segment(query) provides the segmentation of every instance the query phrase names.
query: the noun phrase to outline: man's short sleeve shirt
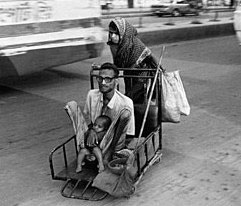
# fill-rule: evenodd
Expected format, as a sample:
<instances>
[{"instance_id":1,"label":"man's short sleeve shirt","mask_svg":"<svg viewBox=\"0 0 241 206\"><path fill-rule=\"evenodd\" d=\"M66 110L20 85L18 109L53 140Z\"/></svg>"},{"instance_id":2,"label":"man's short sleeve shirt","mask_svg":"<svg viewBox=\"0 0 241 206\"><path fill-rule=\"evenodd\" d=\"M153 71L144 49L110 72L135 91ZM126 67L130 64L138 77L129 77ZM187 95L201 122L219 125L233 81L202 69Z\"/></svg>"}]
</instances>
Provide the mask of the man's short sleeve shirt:
<instances>
[{"instance_id":1,"label":"man's short sleeve shirt","mask_svg":"<svg viewBox=\"0 0 241 206\"><path fill-rule=\"evenodd\" d=\"M135 133L135 127L134 112L133 101L128 97L116 90L115 91L114 95L112 98L109 102L107 106L107 110L106 115L108 115L111 119L113 121L120 110L124 108L128 108L131 112L131 116L130 120L128 124L127 134L130 135L134 135ZM89 116L90 119L92 123L94 122L96 118L102 114L103 100L103 94L98 90L100 89L89 90L87 97L86 102L84 109L84 113Z\"/></svg>"}]
</instances>

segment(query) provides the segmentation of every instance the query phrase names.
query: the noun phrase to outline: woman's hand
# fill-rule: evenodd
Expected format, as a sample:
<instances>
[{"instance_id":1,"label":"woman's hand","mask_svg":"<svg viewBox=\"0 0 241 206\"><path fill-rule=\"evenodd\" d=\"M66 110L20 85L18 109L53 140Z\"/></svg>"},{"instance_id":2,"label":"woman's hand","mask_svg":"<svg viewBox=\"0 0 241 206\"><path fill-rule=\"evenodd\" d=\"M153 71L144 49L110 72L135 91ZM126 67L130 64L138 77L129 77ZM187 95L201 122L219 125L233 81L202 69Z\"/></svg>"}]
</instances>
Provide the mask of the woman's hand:
<instances>
[{"instance_id":1,"label":"woman's hand","mask_svg":"<svg viewBox=\"0 0 241 206\"><path fill-rule=\"evenodd\" d=\"M92 129L89 129L88 134L88 138L87 136L86 142L87 146L91 147L95 146L98 139L96 132Z\"/></svg>"}]
</instances>

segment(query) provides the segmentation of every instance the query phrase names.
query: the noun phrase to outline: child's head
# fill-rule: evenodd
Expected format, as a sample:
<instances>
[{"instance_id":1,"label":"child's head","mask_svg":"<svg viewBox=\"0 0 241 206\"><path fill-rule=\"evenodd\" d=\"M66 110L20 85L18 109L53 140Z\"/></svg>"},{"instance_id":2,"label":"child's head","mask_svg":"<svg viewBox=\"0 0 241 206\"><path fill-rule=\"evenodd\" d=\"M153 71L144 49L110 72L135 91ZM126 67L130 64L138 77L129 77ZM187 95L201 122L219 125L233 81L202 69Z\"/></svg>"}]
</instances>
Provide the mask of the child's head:
<instances>
[{"instance_id":1,"label":"child's head","mask_svg":"<svg viewBox=\"0 0 241 206\"><path fill-rule=\"evenodd\" d=\"M107 116L106 115L102 115L98 117L97 117L94 123L93 128L97 133L100 132L108 130L109 127L111 123L111 119Z\"/></svg>"}]
</instances>

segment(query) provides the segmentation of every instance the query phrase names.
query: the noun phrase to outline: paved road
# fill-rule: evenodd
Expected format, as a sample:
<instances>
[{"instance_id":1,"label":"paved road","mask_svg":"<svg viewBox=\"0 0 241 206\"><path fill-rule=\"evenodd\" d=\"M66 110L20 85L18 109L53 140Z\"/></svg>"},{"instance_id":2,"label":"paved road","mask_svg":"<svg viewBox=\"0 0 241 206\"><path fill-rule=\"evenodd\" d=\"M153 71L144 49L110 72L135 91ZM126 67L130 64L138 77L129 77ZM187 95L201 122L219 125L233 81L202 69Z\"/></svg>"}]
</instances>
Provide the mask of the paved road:
<instances>
[{"instance_id":1,"label":"paved road","mask_svg":"<svg viewBox=\"0 0 241 206\"><path fill-rule=\"evenodd\" d=\"M154 167L145 175L136 192L130 199L114 199L110 197L100 202L88 202L63 198L59 193L62 182L51 180L48 164L48 154L55 145L74 133L69 120L63 109L64 103L75 98L82 106L89 87L89 78L88 74L90 66L93 61L98 63L110 60L110 53L104 53L101 58L93 59L60 67L18 79L7 79L0 83L0 163L1 167L0 174L0 206L50 206L54 205L63 206L69 205L74 206L81 205L92 206L103 205L116 206L132 205L175 206L179 205L192 206L239 206L241 201L240 195L241 191L241 151L240 147L241 137L241 113L240 106L241 94L240 87L241 69L241 50L234 36L169 44L162 65L168 70L180 69L183 80L191 106L191 116L183 117L180 124L164 124L163 139L163 157L162 162ZM151 48L155 55L159 57L160 45Z\"/></svg>"}]
</instances>

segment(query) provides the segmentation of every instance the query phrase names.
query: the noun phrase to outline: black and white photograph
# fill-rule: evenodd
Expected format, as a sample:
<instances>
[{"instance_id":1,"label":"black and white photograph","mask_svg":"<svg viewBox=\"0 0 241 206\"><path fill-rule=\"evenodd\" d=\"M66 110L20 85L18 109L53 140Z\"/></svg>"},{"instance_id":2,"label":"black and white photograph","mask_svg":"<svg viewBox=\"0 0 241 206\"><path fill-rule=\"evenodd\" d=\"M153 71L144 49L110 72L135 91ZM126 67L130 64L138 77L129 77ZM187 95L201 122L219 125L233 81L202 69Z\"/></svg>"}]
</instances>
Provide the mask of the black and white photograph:
<instances>
[{"instance_id":1,"label":"black and white photograph","mask_svg":"<svg viewBox=\"0 0 241 206\"><path fill-rule=\"evenodd\" d=\"M193 206L241 206L241 0L0 0L0 206Z\"/></svg>"}]
</instances>

